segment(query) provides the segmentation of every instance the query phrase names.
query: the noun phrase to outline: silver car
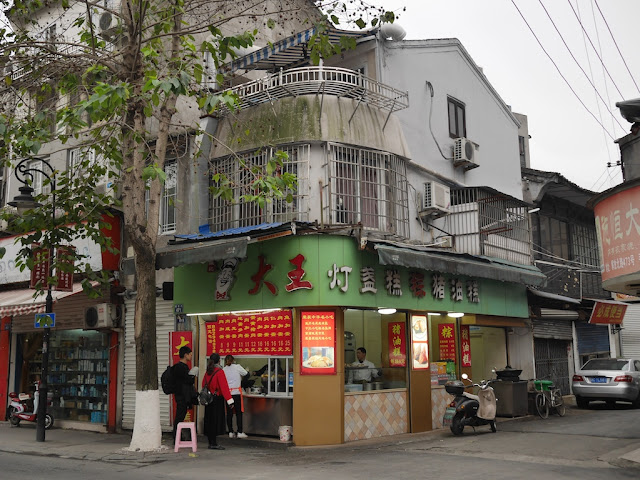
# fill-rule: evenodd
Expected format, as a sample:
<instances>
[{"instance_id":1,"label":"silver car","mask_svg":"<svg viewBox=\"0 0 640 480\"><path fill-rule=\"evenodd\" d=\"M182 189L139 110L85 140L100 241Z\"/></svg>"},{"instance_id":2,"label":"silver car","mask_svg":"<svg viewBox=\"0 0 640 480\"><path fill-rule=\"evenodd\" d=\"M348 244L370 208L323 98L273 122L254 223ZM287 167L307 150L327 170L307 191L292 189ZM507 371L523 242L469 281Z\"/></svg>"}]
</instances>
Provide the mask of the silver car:
<instances>
[{"instance_id":1,"label":"silver car","mask_svg":"<svg viewBox=\"0 0 640 480\"><path fill-rule=\"evenodd\" d=\"M584 364L582 368L576 372L572 380L572 387L578 407L587 408L589 401L600 400L605 401L609 407L614 407L617 400L631 402L635 408L640 408L640 360L628 359L607 359L601 358L590 360Z\"/></svg>"}]
</instances>

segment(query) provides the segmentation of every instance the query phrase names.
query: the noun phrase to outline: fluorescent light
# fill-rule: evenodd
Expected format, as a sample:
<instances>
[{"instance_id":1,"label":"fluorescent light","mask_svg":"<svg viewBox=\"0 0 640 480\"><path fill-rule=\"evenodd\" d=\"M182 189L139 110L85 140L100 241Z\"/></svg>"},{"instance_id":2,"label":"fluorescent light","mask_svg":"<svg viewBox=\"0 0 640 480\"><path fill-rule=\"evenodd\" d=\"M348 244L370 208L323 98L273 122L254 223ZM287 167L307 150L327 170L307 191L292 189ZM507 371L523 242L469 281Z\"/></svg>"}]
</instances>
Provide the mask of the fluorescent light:
<instances>
[{"instance_id":1,"label":"fluorescent light","mask_svg":"<svg viewBox=\"0 0 640 480\"><path fill-rule=\"evenodd\" d=\"M531 214L535 213L541 210L540 209L539 207L537 208L535 208L528 210L528 213Z\"/></svg>"},{"instance_id":2,"label":"fluorescent light","mask_svg":"<svg viewBox=\"0 0 640 480\"><path fill-rule=\"evenodd\" d=\"M446 315L449 317L454 318L459 318L464 316L464 313L460 312L450 312Z\"/></svg>"},{"instance_id":3,"label":"fluorescent light","mask_svg":"<svg viewBox=\"0 0 640 480\"><path fill-rule=\"evenodd\" d=\"M427 315L430 316L439 316L442 314L438 312L427 312Z\"/></svg>"},{"instance_id":4,"label":"fluorescent light","mask_svg":"<svg viewBox=\"0 0 640 480\"><path fill-rule=\"evenodd\" d=\"M272 309L252 310L230 311L205 312L186 314L190 317L197 316L218 315L229 314L236 315L253 314L257 314L268 313L276 311L281 310L280 308L274 308Z\"/></svg>"},{"instance_id":5,"label":"fluorescent light","mask_svg":"<svg viewBox=\"0 0 640 480\"><path fill-rule=\"evenodd\" d=\"M397 310L394 308L379 308L378 311L379 314L383 315L387 315L396 313Z\"/></svg>"}]
</instances>

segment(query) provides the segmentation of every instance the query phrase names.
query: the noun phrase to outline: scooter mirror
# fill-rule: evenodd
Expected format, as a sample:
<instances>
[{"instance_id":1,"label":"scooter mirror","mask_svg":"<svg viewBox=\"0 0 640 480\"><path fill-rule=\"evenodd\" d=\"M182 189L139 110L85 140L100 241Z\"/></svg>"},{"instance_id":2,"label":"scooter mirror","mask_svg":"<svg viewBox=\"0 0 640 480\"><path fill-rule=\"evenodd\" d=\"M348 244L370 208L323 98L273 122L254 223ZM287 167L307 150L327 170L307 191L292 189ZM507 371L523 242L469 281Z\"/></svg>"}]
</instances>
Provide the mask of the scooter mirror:
<instances>
[{"instance_id":1,"label":"scooter mirror","mask_svg":"<svg viewBox=\"0 0 640 480\"><path fill-rule=\"evenodd\" d=\"M465 373L464 372L461 376L462 379L467 380L469 378L467 374Z\"/></svg>"}]
</instances>

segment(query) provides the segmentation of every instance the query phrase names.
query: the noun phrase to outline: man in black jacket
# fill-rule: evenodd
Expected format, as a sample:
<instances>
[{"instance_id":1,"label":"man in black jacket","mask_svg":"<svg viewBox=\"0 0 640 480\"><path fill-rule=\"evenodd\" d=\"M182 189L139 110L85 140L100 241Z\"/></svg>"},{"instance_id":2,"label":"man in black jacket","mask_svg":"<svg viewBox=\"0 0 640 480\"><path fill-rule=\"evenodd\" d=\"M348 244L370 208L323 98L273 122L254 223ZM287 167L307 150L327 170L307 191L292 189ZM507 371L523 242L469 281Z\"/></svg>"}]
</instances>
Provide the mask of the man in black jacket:
<instances>
[{"instance_id":1,"label":"man in black jacket","mask_svg":"<svg viewBox=\"0 0 640 480\"><path fill-rule=\"evenodd\" d=\"M191 348L187 346L184 346L179 349L179 354L180 360L172 368L172 374L174 383L178 390L174 396L176 403L176 411L173 428L173 437L175 441L177 424L184 421L187 412L193 403L193 399L197 394L194 387L194 376L189 374L190 370L188 364L192 360L193 354Z\"/></svg>"}]
</instances>

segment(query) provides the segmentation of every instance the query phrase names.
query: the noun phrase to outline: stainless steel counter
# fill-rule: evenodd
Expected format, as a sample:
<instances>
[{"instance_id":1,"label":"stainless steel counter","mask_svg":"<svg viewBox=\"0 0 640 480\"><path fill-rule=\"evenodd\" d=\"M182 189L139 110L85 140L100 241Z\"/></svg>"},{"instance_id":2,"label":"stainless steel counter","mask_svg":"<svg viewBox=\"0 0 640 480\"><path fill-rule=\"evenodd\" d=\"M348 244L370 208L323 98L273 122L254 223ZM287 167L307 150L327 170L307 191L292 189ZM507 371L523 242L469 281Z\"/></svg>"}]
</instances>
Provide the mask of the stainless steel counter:
<instances>
[{"instance_id":1,"label":"stainless steel counter","mask_svg":"<svg viewBox=\"0 0 640 480\"><path fill-rule=\"evenodd\" d=\"M285 425L292 426L293 418L293 398L284 396L274 395L261 395L243 394L244 409L243 416L243 425L245 433L250 434L279 436L278 428Z\"/></svg>"}]
</instances>

